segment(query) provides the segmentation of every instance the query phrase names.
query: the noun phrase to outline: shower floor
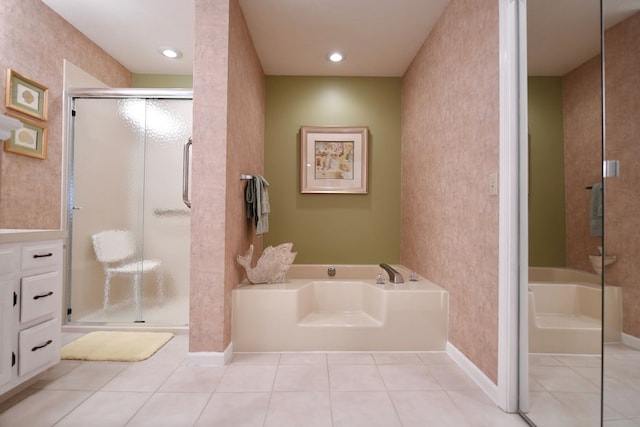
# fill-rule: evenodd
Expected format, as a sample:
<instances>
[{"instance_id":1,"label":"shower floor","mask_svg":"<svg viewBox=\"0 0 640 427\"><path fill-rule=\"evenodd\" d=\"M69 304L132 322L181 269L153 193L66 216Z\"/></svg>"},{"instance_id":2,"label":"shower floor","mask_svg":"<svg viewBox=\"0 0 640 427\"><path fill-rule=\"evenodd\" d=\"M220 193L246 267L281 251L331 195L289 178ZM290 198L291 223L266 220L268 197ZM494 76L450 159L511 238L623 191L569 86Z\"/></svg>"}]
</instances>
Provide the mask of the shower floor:
<instances>
[{"instance_id":1,"label":"shower floor","mask_svg":"<svg viewBox=\"0 0 640 427\"><path fill-rule=\"evenodd\" d=\"M158 324L187 325L189 320L189 305L188 297L175 297L161 301L153 299L146 299L142 309L144 323L151 324ZM101 309L84 316L72 319L73 323L131 323L135 321L135 307L132 300L110 305L107 309Z\"/></svg>"}]
</instances>

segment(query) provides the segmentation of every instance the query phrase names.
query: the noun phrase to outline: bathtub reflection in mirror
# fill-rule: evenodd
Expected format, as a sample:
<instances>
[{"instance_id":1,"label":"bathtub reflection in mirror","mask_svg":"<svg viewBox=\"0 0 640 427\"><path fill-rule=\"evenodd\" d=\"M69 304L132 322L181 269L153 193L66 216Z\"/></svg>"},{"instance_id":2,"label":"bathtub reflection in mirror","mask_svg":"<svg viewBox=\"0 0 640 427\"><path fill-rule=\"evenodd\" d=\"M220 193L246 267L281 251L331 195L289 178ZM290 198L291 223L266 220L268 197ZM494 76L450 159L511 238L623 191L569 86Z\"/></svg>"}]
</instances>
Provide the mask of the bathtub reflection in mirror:
<instances>
[{"instance_id":1,"label":"bathtub reflection in mirror","mask_svg":"<svg viewBox=\"0 0 640 427\"><path fill-rule=\"evenodd\" d=\"M639 276L634 259L640 257L637 236L640 198L636 196L640 183L630 170L638 168L627 164L628 175L624 181L618 178L605 182L604 234L592 227L594 194L593 187L602 182L602 101L600 39L600 0L566 0L556 1L530 0L527 5L529 79L528 96L530 146L529 242L528 337L523 337L529 346L528 385L528 392L521 391L522 411L537 426L600 426L602 421L627 421L640 415L640 410L634 402L640 401L640 392L631 398L630 390L640 390L640 354L620 342L639 342L640 316L637 312L640 301L629 302L634 296L632 278ZM639 1L604 0L606 83L606 157L638 162L640 155L630 152L629 136L639 134L636 109L640 82L637 36ZM599 260L602 247L606 255L619 255L614 263L605 268L604 301L602 297L602 276L591 263ZM574 58L564 52L555 59L548 54L562 52L562 45L578 38L586 43L572 47ZM583 20L584 33L573 24ZM636 362L631 369L629 359L623 362L624 355ZM604 359L602 355L602 336L604 340ZM604 390L602 376L604 360ZM631 313L635 308L637 320ZM614 54L621 59L612 60Z\"/></svg>"}]
</instances>

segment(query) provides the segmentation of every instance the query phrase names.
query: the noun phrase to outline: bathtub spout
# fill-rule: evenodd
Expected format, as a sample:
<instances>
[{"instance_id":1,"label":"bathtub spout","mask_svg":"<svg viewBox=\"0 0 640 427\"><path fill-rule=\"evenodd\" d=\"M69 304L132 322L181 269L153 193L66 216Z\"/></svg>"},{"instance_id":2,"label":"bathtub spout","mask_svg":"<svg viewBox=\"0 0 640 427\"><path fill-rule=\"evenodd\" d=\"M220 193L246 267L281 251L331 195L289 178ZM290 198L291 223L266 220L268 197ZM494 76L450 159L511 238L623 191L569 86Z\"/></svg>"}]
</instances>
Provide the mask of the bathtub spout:
<instances>
[{"instance_id":1,"label":"bathtub spout","mask_svg":"<svg viewBox=\"0 0 640 427\"><path fill-rule=\"evenodd\" d=\"M382 268L389 274L390 282L397 284L402 283L404 283L404 279L402 275L396 270L387 264L380 264L378 265Z\"/></svg>"}]
</instances>

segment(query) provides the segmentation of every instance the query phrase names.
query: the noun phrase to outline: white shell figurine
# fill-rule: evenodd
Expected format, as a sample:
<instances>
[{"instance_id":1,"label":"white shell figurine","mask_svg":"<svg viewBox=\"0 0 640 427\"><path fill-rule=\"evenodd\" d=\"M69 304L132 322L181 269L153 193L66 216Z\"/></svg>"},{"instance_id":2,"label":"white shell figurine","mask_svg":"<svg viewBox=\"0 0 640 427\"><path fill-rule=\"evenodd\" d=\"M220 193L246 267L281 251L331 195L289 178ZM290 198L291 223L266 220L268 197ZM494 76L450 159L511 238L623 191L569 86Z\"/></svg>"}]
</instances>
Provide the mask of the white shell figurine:
<instances>
[{"instance_id":1,"label":"white shell figurine","mask_svg":"<svg viewBox=\"0 0 640 427\"><path fill-rule=\"evenodd\" d=\"M285 275L298 253L292 251L293 243L285 243L274 247L270 246L264 249L262 255L258 260L256 266L252 269L251 264L253 256L254 246L250 245L249 249L244 256L237 255L237 261L246 271L247 277L250 283L254 284L271 283L281 283L285 281Z\"/></svg>"}]
</instances>

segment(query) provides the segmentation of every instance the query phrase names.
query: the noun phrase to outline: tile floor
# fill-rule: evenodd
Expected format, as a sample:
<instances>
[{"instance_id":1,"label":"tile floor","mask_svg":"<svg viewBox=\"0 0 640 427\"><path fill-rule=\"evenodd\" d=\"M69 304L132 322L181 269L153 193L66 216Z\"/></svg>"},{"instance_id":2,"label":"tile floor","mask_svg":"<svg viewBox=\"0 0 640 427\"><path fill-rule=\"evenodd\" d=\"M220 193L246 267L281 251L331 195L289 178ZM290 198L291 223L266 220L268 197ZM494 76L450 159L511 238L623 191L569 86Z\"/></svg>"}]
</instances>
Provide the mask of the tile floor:
<instances>
[{"instance_id":1,"label":"tile floor","mask_svg":"<svg viewBox=\"0 0 640 427\"><path fill-rule=\"evenodd\" d=\"M493 404L473 381L444 353L285 353L237 354L226 367L191 367L184 365L189 343L187 335L177 335L151 358L143 362L127 363L63 361L48 371L32 386L0 405L0 426L57 426L105 427L126 426L180 427L185 426L251 426L303 427L325 426L365 427L419 426L447 427L480 426L495 427L528 425L517 415L504 413ZM64 341L68 342L79 335L64 333Z\"/></svg>"},{"instance_id":2,"label":"tile floor","mask_svg":"<svg viewBox=\"0 0 640 427\"><path fill-rule=\"evenodd\" d=\"M601 386L601 356L567 355L552 355L532 354L529 359L530 363L529 369L530 409L528 417L539 426L550 427L579 427L600 426ZM640 427L640 352L621 344L606 344L604 352L605 356L604 373L604 400L603 427Z\"/></svg>"}]
</instances>

